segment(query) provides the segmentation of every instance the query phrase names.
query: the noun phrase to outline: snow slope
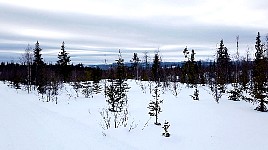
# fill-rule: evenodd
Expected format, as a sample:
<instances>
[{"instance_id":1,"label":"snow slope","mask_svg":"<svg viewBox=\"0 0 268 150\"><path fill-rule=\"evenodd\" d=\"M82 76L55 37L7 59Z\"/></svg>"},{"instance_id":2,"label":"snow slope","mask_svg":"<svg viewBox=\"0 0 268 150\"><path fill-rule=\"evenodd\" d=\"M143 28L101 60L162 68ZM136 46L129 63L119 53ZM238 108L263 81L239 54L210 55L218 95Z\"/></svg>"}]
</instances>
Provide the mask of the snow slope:
<instances>
[{"instance_id":1,"label":"snow slope","mask_svg":"<svg viewBox=\"0 0 268 150\"><path fill-rule=\"evenodd\" d=\"M233 150L268 150L267 140L268 134L267 126L268 122L268 113L263 113L253 110L257 106L244 102L235 102L227 100L227 96L225 94L219 104L215 102L209 92L207 87L199 86L200 94L200 101L193 101L189 95L193 94L194 89L187 88L183 85L180 85L179 95L176 97L168 90L161 91L161 97L165 102L161 104L163 112L159 114L159 120L163 124L165 120L169 121L171 125L169 131L172 137L166 138L162 136L163 129L159 126L154 125L154 118L149 118L147 106L152 97L149 91L148 82L138 82L129 80L128 83L131 88L128 93L128 119L126 127L103 129L104 123L100 113L109 107L103 93L96 95L92 98L86 99L80 94L78 98L73 89L67 85L60 91L58 104L51 102L43 102L35 91L29 94L25 91L9 88L6 84L0 83L0 150L70 150L77 149L81 150L98 149L109 149L113 150L124 149L169 149L212 150L224 150L228 149ZM143 91L140 89L141 85L147 88Z\"/></svg>"}]
</instances>

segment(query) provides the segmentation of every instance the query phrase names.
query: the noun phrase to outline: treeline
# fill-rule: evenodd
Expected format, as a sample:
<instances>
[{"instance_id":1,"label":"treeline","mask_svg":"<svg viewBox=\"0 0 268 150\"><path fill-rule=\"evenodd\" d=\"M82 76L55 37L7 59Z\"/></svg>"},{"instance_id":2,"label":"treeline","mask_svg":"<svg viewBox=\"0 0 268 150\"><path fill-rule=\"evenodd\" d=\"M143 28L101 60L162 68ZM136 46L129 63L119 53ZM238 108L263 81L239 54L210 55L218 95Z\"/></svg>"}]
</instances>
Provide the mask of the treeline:
<instances>
[{"instance_id":1,"label":"treeline","mask_svg":"<svg viewBox=\"0 0 268 150\"><path fill-rule=\"evenodd\" d=\"M214 97L218 103L223 93L228 93L231 100L244 100L259 104L256 109L260 111L266 111L267 109L265 105L268 102L267 97L267 92L268 84L267 80L268 74L268 59L264 52L268 52L267 47L262 43L260 33L257 34L255 48L255 57L253 61L249 61L248 57L243 58L239 57L238 46L238 39L237 42L237 50L236 59L231 61L229 52L227 47L224 46L224 41L220 40L220 44L217 50L217 55L215 60L208 63L204 63L195 60L195 50L189 50L187 46L186 48L180 52L185 56L185 60L182 65L164 66L161 65L161 58L159 53L155 53L152 64L150 64L148 60L149 56L145 53L142 61L136 52L130 61L132 65L130 66L124 66L124 60L119 49L119 58L115 60L115 64L104 70L97 68L86 67L82 64L72 65L70 56L65 49L65 43L63 42L58 56L58 60L56 64L48 64L43 61L41 49L38 40L33 51L28 47L23 55L21 64L15 63L2 62L0 66L0 80L4 81L8 81L18 89L21 85L25 85L29 91L31 87L37 88L40 93L45 92L47 85L57 85L66 82L75 82L92 81L97 83L102 79L108 79L111 81L117 81L120 86L124 83L123 81L127 79L134 79L138 80L159 82L164 83L161 85L168 87L172 83L184 83L193 88L196 88L195 99L199 99L196 97L198 92L197 87L198 84L205 85L209 85ZM227 85L232 85L232 90L228 90ZM245 96L244 92L248 92L251 97ZM113 107L111 110L116 111Z\"/></svg>"},{"instance_id":2,"label":"treeline","mask_svg":"<svg viewBox=\"0 0 268 150\"><path fill-rule=\"evenodd\" d=\"M32 87L37 89L39 93L44 93L48 85L55 84L60 84L66 82L91 81L97 81L101 80L102 76L102 70L98 68L91 68L83 66L83 64L74 65L70 64L71 60L69 54L65 51L64 41L62 44L61 49L58 55L58 60L56 64L47 64L43 61L42 54L41 55L42 50L40 46L38 40L33 50L31 50L29 46L26 48L25 53L21 58L22 62L21 64L17 63L2 62L0 66L0 80L5 81L10 81L12 85L16 88L21 88L21 84L27 87L28 91L30 91Z\"/></svg>"}]
</instances>

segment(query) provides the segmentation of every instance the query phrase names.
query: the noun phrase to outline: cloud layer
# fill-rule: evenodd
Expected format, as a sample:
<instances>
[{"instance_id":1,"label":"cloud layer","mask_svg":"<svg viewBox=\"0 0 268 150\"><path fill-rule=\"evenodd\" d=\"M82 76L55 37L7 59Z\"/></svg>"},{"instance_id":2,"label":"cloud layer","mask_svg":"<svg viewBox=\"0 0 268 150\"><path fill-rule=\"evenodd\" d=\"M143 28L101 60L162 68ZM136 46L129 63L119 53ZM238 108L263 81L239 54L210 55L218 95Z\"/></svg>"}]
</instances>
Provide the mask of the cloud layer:
<instances>
[{"instance_id":1,"label":"cloud layer","mask_svg":"<svg viewBox=\"0 0 268 150\"><path fill-rule=\"evenodd\" d=\"M231 50L235 51L236 36L239 35L241 47L244 51L249 47L254 46L255 38L258 31L267 33L268 23L263 19L267 13L262 4L266 1L258 1L256 4L246 0L241 0L234 2L230 1L191 0L191 1L186 0L180 1L172 0L162 1L158 0L154 1L147 0L139 1L117 1L113 3L109 1L91 1L79 0L71 2L51 1L39 2L41 1L32 1L21 3L18 1L14 0L9 2L0 2L0 16L1 20L0 31L0 61L12 59L22 54L28 43L33 47L38 39L43 50L45 59L49 62L56 62L57 57L62 41L66 42L66 50L70 53L72 61L75 63L98 64L103 63L104 59L108 59L108 63L112 63L117 57L118 49L121 49L126 61L130 60L135 51L142 57L144 52L148 51L150 55L159 49L164 61L178 61L182 60L182 50L186 46L196 51L198 59L212 59L215 52L216 44L223 38L226 46Z\"/></svg>"}]
</instances>

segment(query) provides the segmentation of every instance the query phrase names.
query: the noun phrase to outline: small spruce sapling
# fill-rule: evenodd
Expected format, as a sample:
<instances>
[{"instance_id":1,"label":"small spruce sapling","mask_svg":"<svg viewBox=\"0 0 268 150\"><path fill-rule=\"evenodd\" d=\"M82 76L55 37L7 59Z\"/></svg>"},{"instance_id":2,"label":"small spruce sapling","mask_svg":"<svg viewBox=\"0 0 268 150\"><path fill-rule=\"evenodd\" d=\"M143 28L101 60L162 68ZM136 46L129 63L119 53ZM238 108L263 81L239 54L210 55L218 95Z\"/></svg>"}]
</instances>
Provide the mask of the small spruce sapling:
<instances>
[{"instance_id":1,"label":"small spruce sapling","mask_svg":"<svg viewBox=\"0 0 268 150\"><path fill-rule=\"evenodd\" d=\"M223 88L219 87L222 85L216 85L218 84L214 83L210 86L211 92L212 90L212 95L217 103L219 103L220 98L221 100L222 94L223 93L221 89Z\"/></svg>"},{"instance_id":2,"label":"small spruce sapling","mask_svg":"<svg viewBox=\"0 0 268 150\"><path fill-rule=\"evenodd\" d=\"M190 95L193 99L194 100L199 100L199 90L196 88L193 94L194 95Z\"/></svg>"},{"instance_id":3,"label":"small spruce sapling","mask_svg":"<svg viewBox=\"0 0 268 150\"><path fill-rule=\"evenodd\" d=\"M93 89L90 81L87 81L83 83L83 88L82 93L85 97L86 98L90 98L91 95L93 99L93 94L92 96L93 92Z\"/></svg>"},{"instance_id":4,"label":"small spruce sapling","mask_svg":"<svg viewBox=\"0 0 268 150\"><path fill-rule=\"evenodd\" d=\"M153 94L154 100L153 102L153 100L150 102L148 107L146 108L149 108L149 115L151 116L155 116L155 125L160 125L162 124L158 122L158 115L161 111L162 113L160 105L162 102L163 104L163 100L160 100L160 96L158 86L156 86L154 90L154 96Z\"/></svg>"},{"instance_id":5,"label":"small spruce sapling","mask_svg":"<svg viewBox=\"0 0 268 150\"><path fill-rule=\"evenodd\" d=\"M236 84L234 84L233 89L227 92L228 93L230 94L228 97L229 100L238 101L240 101L240 99L245 99L244 95L243 97L243 92L241 88Z\"/></svg>"},{"instance_id":6,"label":"small spruce sapling","mask_svg":"<svg viewBox=\"0 0 268 150\"><path fill-rule=\"evenodd\" d=\"M79 97L79 92L80 88L82 88L83 87L81 83L76 81L72 84L72 86L76 93L76 97Z\"/></svg>"},{"instance_id":7,"label":"small spruce sapling","mask_svg":"<svg viewBox=\"0 0 268 150\"><path fill-rule=\"evenodd\" d=\"M165 122L162 128L164 129L164 133L163 131L162 136L169 137L170 137L170 132L169 134L168 129L170 126L169 121L168 123L165 119Z\"/></svg>"}]
</instances>

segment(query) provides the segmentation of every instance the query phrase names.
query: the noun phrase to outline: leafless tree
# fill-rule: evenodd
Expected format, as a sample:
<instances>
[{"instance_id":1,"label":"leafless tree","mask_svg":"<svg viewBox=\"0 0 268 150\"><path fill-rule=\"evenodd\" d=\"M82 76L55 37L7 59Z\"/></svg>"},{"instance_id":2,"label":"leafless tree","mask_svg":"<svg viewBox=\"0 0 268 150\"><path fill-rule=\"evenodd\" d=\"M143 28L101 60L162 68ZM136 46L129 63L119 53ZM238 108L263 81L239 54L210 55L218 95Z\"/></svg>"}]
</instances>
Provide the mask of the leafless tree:
<instances>
[{"instance_id":1,"label":"leafless tree","mask_svg":"<svg viewBox=\"0 0 268 150\"><path fill-rule=\"evenodd\" d=\"M22 64L26 65L27 67L27 80L26 78L27 82L26 88L28 92L28 94L31 90L31 67L33 62L33 58L32 49L29 44L28 44L25 50L25 53L22 55L21 60Z\"/></svg>"}]
</instances>

